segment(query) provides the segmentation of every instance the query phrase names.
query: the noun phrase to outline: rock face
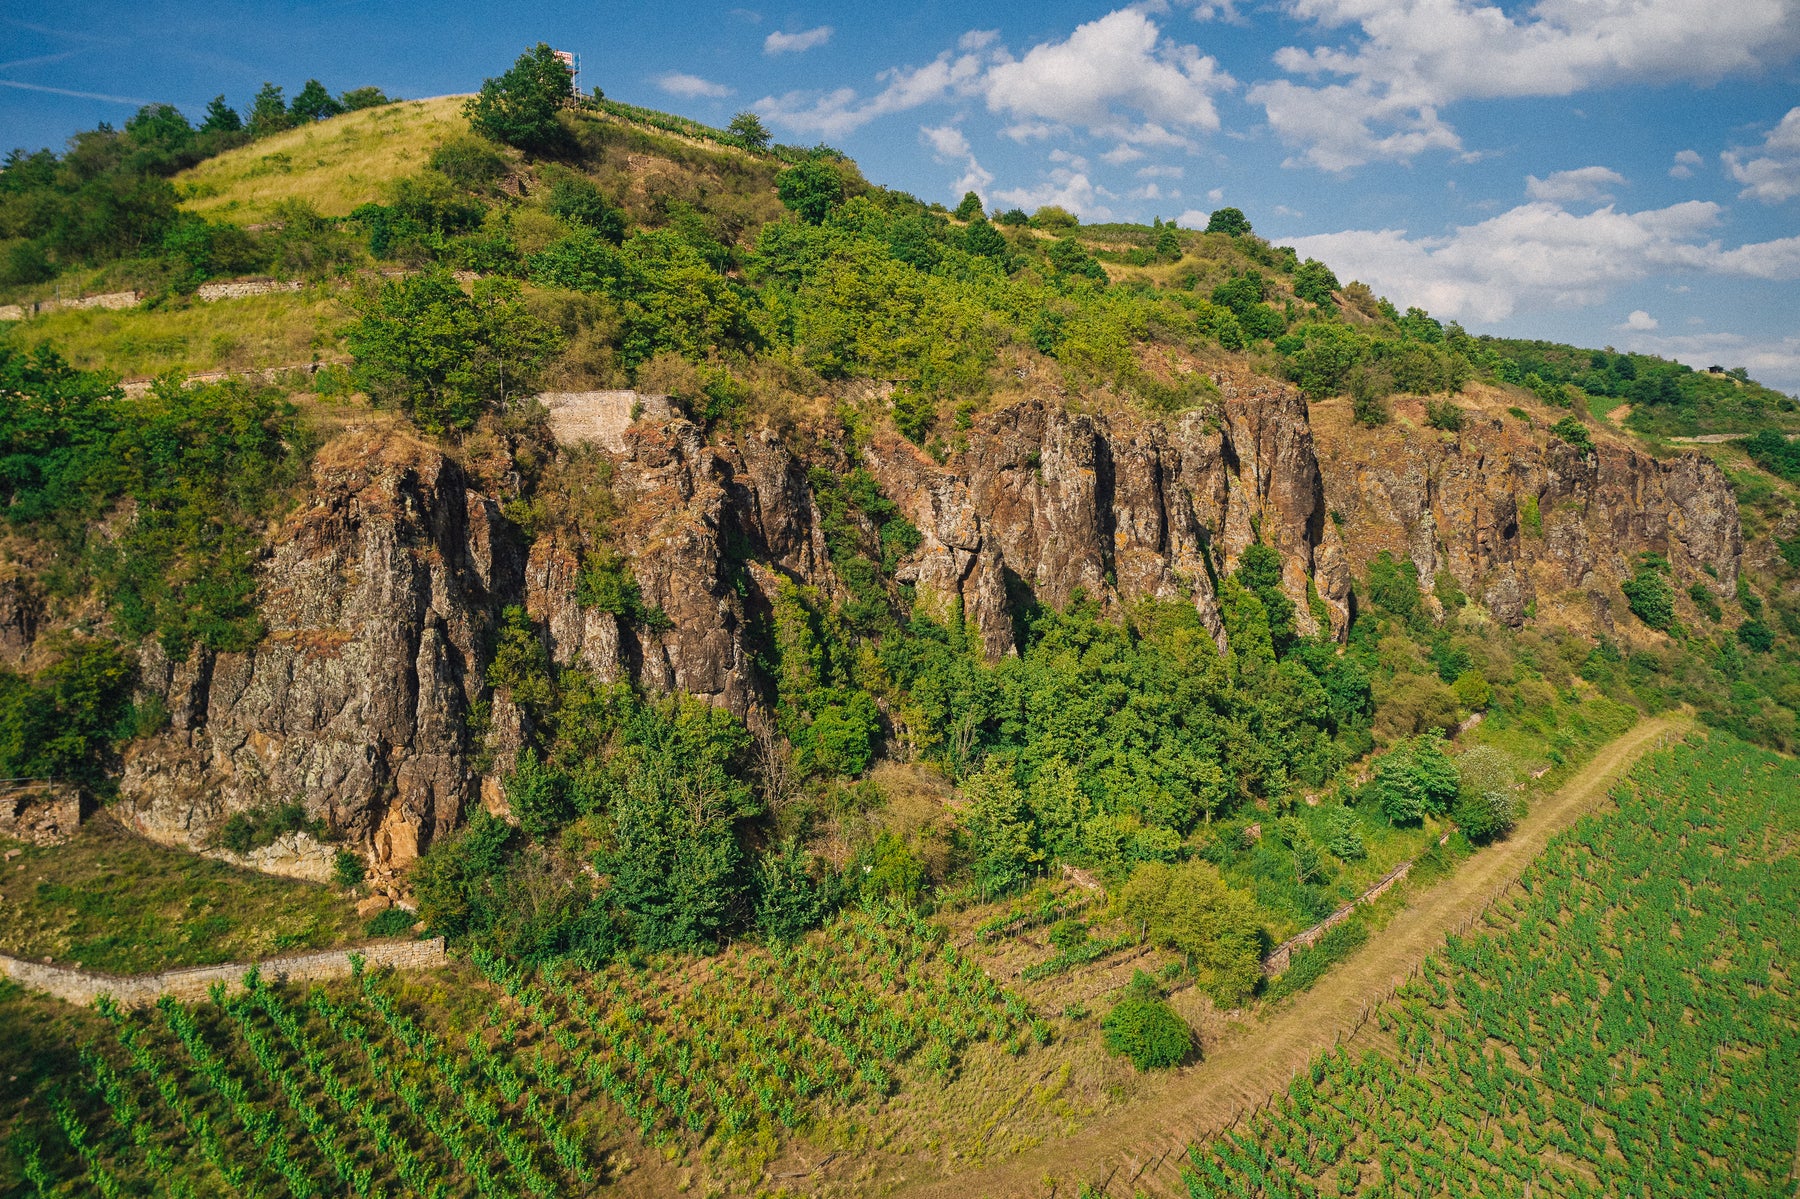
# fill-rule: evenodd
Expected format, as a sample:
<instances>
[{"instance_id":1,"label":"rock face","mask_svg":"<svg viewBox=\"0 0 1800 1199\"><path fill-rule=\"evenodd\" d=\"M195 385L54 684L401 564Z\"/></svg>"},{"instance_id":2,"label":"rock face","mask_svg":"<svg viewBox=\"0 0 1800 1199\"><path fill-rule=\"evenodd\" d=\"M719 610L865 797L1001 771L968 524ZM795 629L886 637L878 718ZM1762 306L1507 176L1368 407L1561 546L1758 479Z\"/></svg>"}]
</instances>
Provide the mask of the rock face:
<instances>
[{"instance_id":1,"label":"rock face","mask_svg":"<svg viewBox=\"0 0 1800 1199\"><path fill-rule=\"evenodd\" d=\"M586 547L565 527L528 542L443 451L397 432L345 434L319 452L308 498L272 536L261 585L267 637L251 651L170 661L146 646L143 683L168 703L172 727L129 752L122 786L125 816L153 838L201 846L232 812L296 800L384 872L403 866L480 802L500 806L495 768L520 741L523 714L485 686L485 658L504 607L520 604L539 628L551 660L658 690L683 689L759 722L770 696L756 664L776 591L786 579L840 600L807 470L864 467L922 536L896 570L924 611L948 618L959 606L993 659L1015 652L1014 615L1022 600L1062 606L1081 592L1113 611L1143 596L1191 603L1222 641L1215 584L1257 540L1277 548L1302 628L1343 634L1353 606L1350 568L1385 548L1414 560L1426 585L1443 568L1500 619L1515 622L1544 590L1614 596L1637 550L1667 553L1680 570L1710 566L1727 594L1742 550L1734 499L1717 469L1698 457L1662 462L1611 444L1592 457L1479 421L1453 441L1392 428L1365 434L1327 404L1314 415L1290 389L1268 383L1224 388L1219 406L1165 420L1073 413L1059 400L1032 400L986 416L942 465L893 435L878 436L852 461L841 444L816 439L803 457L768 429L708 440L696 426L623 393L569 405L558 439L605 456L610 468L611 542L666 625L635 623L577 601ZM1527 499L1535 500L1542 534L1527 528Z\"/></svg>"},{"instance_id":2,"label":"rock face","mask_svg":"<svg viewBox=\"0 0 1800 1199\"><path fill-rule=\"evenodd\" d=\"M1735 497L1717 464L1695 452L1662 462L1624 444L1602 440L1589 455L1512 420L1483 414L1454 436L1422 435L1392 425L1372 431L1353 428L1342 403L1320 405L1313 419L1330 508L1343 523L1343 535L1365 561L1384 549L1414 563L1427 590L1439 571L1447 571L1466 594L1484 603L1495 618L1516 627L1536 600L1588 607L1598 628L1609 628L1619 582L1633 574L1638 552L1665 554L1681 577L1704 577L1723 599L1734 594L1743 545Z\"/></svg>"},{"instance_id":3,"label":"rock face","mask_svg":"<svg viewBox=\"0 0 1800 1199\"><path fill-rule=\"evenodd\" d=\"M143 684L164 697L172 717L168 733L131 748L122 780L124 817L156 840L200 845L232 812L300 800L310 814L381 862L398 867L418 854L434 836L458 824L475 790L470 712L483 692L482 649L506 596L517 592L522 566L514 538L492 499L472 492L460 469L437 449L397 433L342 437L323 448L314 464L311 497L277 531L263 573L261 611L269 633L248 653L194 653L178 663L147 646L142 661Z\"/></svg>"}]
</instances>

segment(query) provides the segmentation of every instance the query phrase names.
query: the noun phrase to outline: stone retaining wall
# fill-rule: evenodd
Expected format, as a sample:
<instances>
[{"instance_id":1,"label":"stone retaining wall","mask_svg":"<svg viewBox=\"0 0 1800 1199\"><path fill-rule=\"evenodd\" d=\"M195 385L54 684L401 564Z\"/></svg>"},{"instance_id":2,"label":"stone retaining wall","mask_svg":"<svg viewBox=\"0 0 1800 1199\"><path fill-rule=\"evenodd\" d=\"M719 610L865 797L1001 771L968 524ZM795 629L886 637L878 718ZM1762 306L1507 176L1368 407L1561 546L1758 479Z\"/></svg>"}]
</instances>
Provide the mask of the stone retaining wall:
<instances>
[{"instance_id":1,"label":"stone retaining wall","mask_svg":"<svg viewBox=\"0 0 1800 1199\"><path fill-rule=\"evenodd\" d=\"M447 963L444 939L439 939L379 942L357 947L276 957L259 962L188 968L135 976L116 976L21 960L0 954L0 974L26 987L74 1004L91 1006L100 995L109 995L124 1007L147 1006L166 993L186 1002L205 1000L212 984L223 983L231 990L239 989L243 977L254 965L267 979L300 982L346 977L351 974L350 955L361 954L371 966L404 969L431 969Z\"/></svg>"},{"instance_id":2,"label":"stone retaining wall","mask_svg":"<svg viewBox=\"0 0 1800 1199\"><path fill-rule=\"evenodd\" d=\"M1265 977L1273 977L1287 970L1294 952L1312 946L1329 930L1348 919L1358 906L1373 903L1409 874L1413 861L1401 863L1356 899L1336 910L1322 922L1306 930L1278 946L1263 960L1262 970ZM1450 834L1446 832L1437 843L1441 846L1449 841Z\"/></svg>"}]
</instances>

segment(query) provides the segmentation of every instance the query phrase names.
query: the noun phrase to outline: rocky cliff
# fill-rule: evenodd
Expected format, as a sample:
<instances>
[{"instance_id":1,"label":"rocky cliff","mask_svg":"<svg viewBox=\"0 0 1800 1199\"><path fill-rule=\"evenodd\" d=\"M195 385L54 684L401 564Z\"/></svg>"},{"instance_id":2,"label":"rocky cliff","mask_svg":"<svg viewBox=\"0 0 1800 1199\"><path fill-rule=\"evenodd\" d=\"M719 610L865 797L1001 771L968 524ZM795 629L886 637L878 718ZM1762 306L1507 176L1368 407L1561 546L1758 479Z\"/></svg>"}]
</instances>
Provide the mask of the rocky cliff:
<instances>
[{"instance_id":1,"label":"rocky cliff","mask_svg":"<svg viewBox=\"0 0 1800 1199\"><path fill-rule=\"evenodd\" d=\"M129 818L156 839L199 844L234 810L297 799L385 870L404 865L484 796L482 765L516 746L520 716L482 678L492 632L505 605L521 604L541 631L552 660L662 690L680 688L758 720L768 698L754 666L756 629L783 577L839 597L807 471L815 462L839 473L855 466L841 442L758 429L716 438L623 392L557 398L563 437L604 429L581 450L609 463L613 545L627 557L644 599L670 616L669 628L649 629L576 602L585 544L565 525L528 541L445 451L393 430L354 429L329 442L315 460L309 496L272 537L261 586L268 636L253 651L169 661L147 648L143 682L168 703L172 727L130 751L122 786ZM1396 424L1372 433L1274 383L1222 381L1220 404L1165 420L1074 412L1060 399L1026 401L981 418L941 465L894 435L877 435L856 457L922 535L897 572L925 609L946 616L959 604L992 658L1014 652L1014 605L1025 598L1060 606L1081 591L1113 608L1142 596L1191 601L1222 640L1214 583L1258 539L1278 548L1303 627L1343 633L1353 606L1351 570L1385 547L1416 562L1425 585L1446 569L1497 618L1514 624L1544 591L1583 594L1603 616L1638 549L1669 554L1680 569L1711 567L1723 592L1733 584L1741 545L1734 500L1718 469L1698 457L1662 462L1610 441L1589 457L1517 424L1482 416L1453 438ZM1529 499L1539 515L1536 529L1521 516ZM630 410L585 412L583 403Z\"/></svg>"}]
</instances>

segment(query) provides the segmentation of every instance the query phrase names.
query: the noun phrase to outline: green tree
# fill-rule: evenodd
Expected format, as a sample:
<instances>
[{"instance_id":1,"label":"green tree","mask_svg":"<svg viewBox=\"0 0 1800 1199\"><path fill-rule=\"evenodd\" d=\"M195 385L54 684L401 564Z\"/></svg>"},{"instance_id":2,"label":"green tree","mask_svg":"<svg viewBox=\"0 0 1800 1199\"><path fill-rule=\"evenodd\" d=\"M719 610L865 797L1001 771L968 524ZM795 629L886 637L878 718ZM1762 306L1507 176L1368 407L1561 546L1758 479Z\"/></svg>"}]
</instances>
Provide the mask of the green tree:
<instances>
[{"instance_id":1,"label":"green tree","mask_svg":"<svg viewBox=\"0 0 1800 1199\"><path fill-rule=\"evenodd\" d=\"M738 761L749 747L749 734L732 714L683 694L662 701L633 703L626 717L628 739L609 765L616 783L610 800L607 844L595 863L611 880L609 895L625 917L634 940L645 949L696 951L714 947L739 916L747 885L737 825L760 811Z\"/></svg>"},{"instance_id":2,"label":"green tree","mask_svg":"<svg viewBox=\"0 0 1800 1199\"><path fill-rule=\"evenodd\" d=\"M986 898L1011 892L1024 883L1043 860L1043 853L1036 848L1032 817L1010 762L995 759L964 781L963 790L970 804L962 823L970 854L974 879Z\"/></svg>"},{"instance_id":3,"label":"green tree","mask_svg":"<svg viewBox=\"0 0 1800 1199\"><path fill-rule=\"evenodd\" d=\"M476 134L534 153L549 154L563 149L569 137L557 116L569 101L573 92L573 72L546 43L540 43L520 56L502 76L485 80L479 93L465 104L464 112Z\"/></svg>"},{"instance_id":4,"label":"green tree","mask_svg":"<svg viewBox=\"0 0 1800 1199\"><path fill-rule=\"evenodd\" d=\"M767 151L772 136L757 114L751 111L743 111L736 114L726 128L726 132L743 148L756 152Z\"/></svg>"},{"instance_id":5,"label":"green tree","mask_svg":"<svg viewBox=\"0 0 1800 1199\"><path fill-rule=\"evenodd\" d=\"M1167 1068L1180 1064L1192 1052L1193 1031L1168 1004L1154 980L1139 969L1122 995L1102 1021L1103 1039L1108 1050L1125 1057L1139 1070Z\"/></svg>"},{"instance_id":6,"label":"green tree","mask_svg":"<svg viewBox=\"0 0 1800 1199\"><path fill-rule=\"evenodd\" d=\"M971 254L992 259L1004 265L1009 257L1009 247L1005 238L996 227L977 213L971 220L964 233L964 246Z\"/></svg>"},{"instance_id":7,"label":"green tree","mask_svg":"<svg viewBox=\"0 0 1800 1199\"><path fill-rule=\"evenodd\" d=\"M1234 237L1247 235L1252 232L1251 224L1240 209L1233 207L1227 207L1211 212L1205 233L1221 233Z\"/></svg>"},{"instance_id":8,"label":"green tree","mask_svg":"<svg viewBox=\"0 0 1800 1199\"><path fill-rule=\"evenodd\" d=\"M1366 851L1361 818L1354 808L1341 804L1329 810L1326 819L1326 849L1342 860L1348 862L1363 859Z\"/></svg>"},{"instance_id":9,"label":"green tree","mask_svg":"<svg viewBox=\"0 0 1800 1199\"><path fill-rule=\"evenodd\" d=\"M1450 815L1469 840L1483 842L1506 836L1516 821L1516 806L1513 798L1519 773L1517 762L1506 752L1490 746L1476 746L1459 756L1456 763L1459 775L1459 795Z\"/></svg>"},{"instance_id":10,"label":"green tree","mask_svg":"<svg viewBox=\"0 0 1800 1199\"><path fill-rule=\"evenodd\" d=\"M1168 261L1176 261L1181 258L1183 251L1182 243L1174 222L1161 225L1157 231L1154 246L1154 250L1158 258Z\"/></svg>"},{"instance_id":11,"label":"green tree","mask_svg":"<svg viewBox=\"0 0 1800 1199\"><path fill-rule=\"evenodd\" d=\"M282 88L266 81L253 100L248 125L252 135L259 138L290 128L295 121L289 112Z\"/></svg>"},{"instance_id":12,"label":"green tree","mask_svg":"<svg viewBox=\"0 0 1800 1199\"><path fill-rule=\"evenodd\" d=\"M333 98L327 89L316 79L309 79L290 104L288 113L297 122L314 122L342 114L346 110L341 102Z\"/></svg>"},{"instance_id":13,"label":"green tree","mask_svg":"<svg viewBox=\"0 0 1800 1199\"><path fill-rule=\"evenodd\" d=\"M1136 923L1150 941L1179 951L1205 988L1224 1006L1235 1006L1252 991L1259 977L1263 935L1256 905L1250 896L1227 886L1210 863L1194 860L1175 868L1151 861L1138 866L1117 898L1121 913Z\"/></svg>"},{"instance_id":14,"label":"green tree","mask_svg":"<svg viewBox=\"0 0 1800 1199\"><path fill-rule=\"evenodd\" d=\"M509 807L521 828L530 837L540 842L550 840L576 813L559 773L545 766L533 748L525 747L518 752L513 770L503 781Z\"/></svg>"},{"instance_id":15,"label":"green tree","mask_svg":"<svg viewBox=\"0 0 1800 1199\"><path fill-rule=\"evenodd\" d=\"M812 158L799 163L783 171L777 178L777 192L782 204L808 224L820 224L844 200L844 183L842 175L824 158Z\"/></svg>"},{"instance_id":16,"label":"green tree","mask_svg":"<svg viewBox=\"0 0 1800 1199\"><path fill-rule=\"evenodd\" d=\"M1572 415L1565 415L1551 427L1551 433L1586 454L1593 453L1595 448L1589 431L1579 419Z\"/></svg>"},{"instance_id":17,"label":"green tree","mask_svg":"<svg viewBox=\"0 0 1800 1199\"><path fill-rule=\"evenodd\" d=\"M984 210L982 199L977 193L970 191L964 194L953 214L957 220L970 221L983 216Z\"/></svg>"},{"instance_id":18,"label":"green tree","mask_svg":"<svg viewBox=\"0 0 1800 1199\"><path fill-rule=\"evenodd\" d=\"M1753 652L1764 654L1772 652L1774 644L1774 633L1762 619L1753 618L1744 621L1739 627L1736 634L1739 641Z\"/></svg>"},{"instance_id":19,"label":"green tree","mask_svg":"<svg viewBox=\"0 0 1800 1199\"><path fill-rule=\"evenodd\" d=\"M1412 738L1396 746L1377 761L1372 786L1384 814L1393 825L1417 824L1427 815L1444 815L1459 794L1460 776L1456 765L1445 752L1442 737L1434 731Z\"/></svg>"},{"instance_id":20,"label":"green tree","mask_svg":"<svg viewBox=\"0 0 1800 1199\"><path fill-rule=\"evenodd\" d=\"M754 876L755 920L758 931L768 940L775 943L792 942L817 925L826 913L825 896L813 873L813 860L796 838L789 838L777 848L758 857Z\"/></svg>"},{"instance_id":21,"label":"green tree","mask_svg":"<svg viewBox=\"0 0 1800 1199\"><path fill-rule=\"evenodd\" d=\"M529 394L535 374L563 345L559 331L530 313L520 301L518 284L505 278L481 278L468 295L447 272L435 271L383 283L360 307L361 315L345 337L355 359L353 377L375 400L401 408L424 429L435 434L468 430L483 411L504 411L508 404Z\"/></svg>"},{"instance_id":22,"label":"green tree","mask_svg":"<svg viewBox=\"0 0 1800 1199\"><path fill-rule=\"evenodd\" d=\"M557 178L552 185L544 207L553 214L592 230L612 245L622 244L626 229L626 218L623 211L611 203L588 178L577 175L564 175Z\"/></svg>"},{"instance_id":23,"label":"green tree","mask_svg":"<svg viewBox=\"0 0 1800 1199\"><path fill-rule=\"evenodd\" d=\"M225 97L222 93L209 102L200 131L204 133L233 133L243 129L243 122L238 113L227 104Z\"/></svg>"},{"instance_id":24,"label":"green tree","mask_svg":"<svg viewBox=\"0 0 1800 1199\"><path fill-rule=\"evenodd\" d=\"M389 97L378 88L371 86L365 86L344 91L337 99L345 111L355 111L382 106L395 102L394 98Z\"/></svg>"},{"instance_id":25,"label":"green tree","mask_svg":"<svg viewBox=\"0 0 1800 1199\"><path fill-rule=\"evenodd\" d=\"M1333 300L1332 293L1340 288L1339 280L1328 266L1309 257L1294 272L1293 290L1297 297L1321 307L1331 307Z\"/></svg>"},{"instance_id":26,"label":"green tree","mask_svg":"<svg viewBox=\"0 0 1800 1199\"><path fill-rule=\"evenodd\" d=\"M1246 548L1240 559L1236 574L1238 581L1261 601L1266 615L1272 647L1278 657L1285 657L1297 638L1296 607L1282 587L1282 566L1279 554L1274 548L1258 542Z\"/></svg>"}]
</instances>

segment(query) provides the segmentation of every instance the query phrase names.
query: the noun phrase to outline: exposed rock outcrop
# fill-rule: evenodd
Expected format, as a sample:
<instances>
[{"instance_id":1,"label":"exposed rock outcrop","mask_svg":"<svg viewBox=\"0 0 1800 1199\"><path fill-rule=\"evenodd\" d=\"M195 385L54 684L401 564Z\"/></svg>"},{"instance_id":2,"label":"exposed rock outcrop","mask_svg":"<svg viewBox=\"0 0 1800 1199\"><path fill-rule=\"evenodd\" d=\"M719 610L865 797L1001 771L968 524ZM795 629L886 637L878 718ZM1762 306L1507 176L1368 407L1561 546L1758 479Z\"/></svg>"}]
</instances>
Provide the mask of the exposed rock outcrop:
<instances>
[{"instance_id":1,"label":"exposed rock outcrop","mask_svg":"<svg viewBox=\"0 0 1800 1199\"><path fill-rule=\"evenodd\" d=\"M1352 610L1351 568L1386 548L1417 563L1425 587L1442 568L1500 619L1515 623L1544 591L1593 595L1599 615L1640 549L1667 554L1684 575L1708 566L1723 595L1733 587L1742 546L1733 496L1717 468L1692 455L1665 463L1611 442L1589 457L1513 423L1476 418L1459 437L1355 429L1332 403L1316 410L1280 384L1226 385L1218 406L1162 420L1072 412L1059 400L1032 400L983 417L942 464L890 434L856 450L823 439L801 454L767 428L708 439L696 425L617 394L605 398L607 421L563 421L558 434L608 458L611 545L627 559L644 601L669 617L651 626L579 602L586 546L569 527L550 528L530 544L444 451L395 431L347 433L317 455L309 497L272 536L260 600L268 634L253 650L169 660L146 647L143 682L169 704L171 729L130 751L122 785L125 818L158 840L200 845L235 811L295 800L383 868L401 867L479 802L502 806L489 762L505 762L525 731L522 712L484 686L487 646L505 605L523 604L556 663L691 693L759 721L770 696L757 664L777 591L785 578L841 600L807 470L866 468L922 536L897 569L921 609L947 619L959 606L992 659L1014 651L1016 606L1024 599L1061 606L1081 592L1114 610L1144 596L1191 602L1218 638L1224 633L1214 585L1257 540L1277 548L1302 628L1342 634ZM1527 499L1535 500L1541 534L1525 527Z\"/></svg>"}]
</instances>

